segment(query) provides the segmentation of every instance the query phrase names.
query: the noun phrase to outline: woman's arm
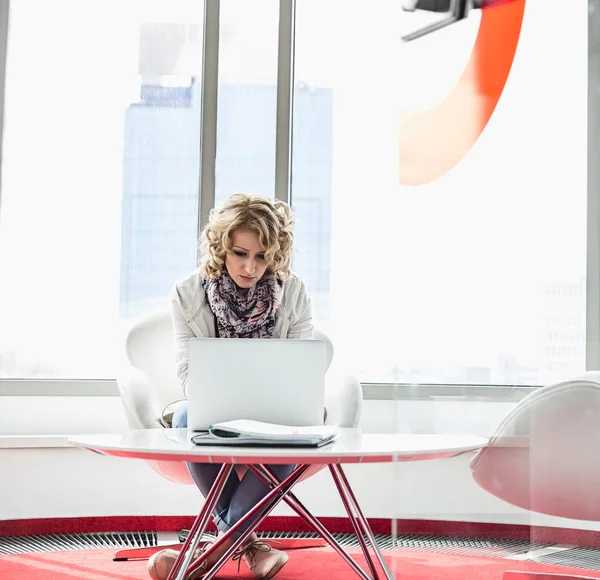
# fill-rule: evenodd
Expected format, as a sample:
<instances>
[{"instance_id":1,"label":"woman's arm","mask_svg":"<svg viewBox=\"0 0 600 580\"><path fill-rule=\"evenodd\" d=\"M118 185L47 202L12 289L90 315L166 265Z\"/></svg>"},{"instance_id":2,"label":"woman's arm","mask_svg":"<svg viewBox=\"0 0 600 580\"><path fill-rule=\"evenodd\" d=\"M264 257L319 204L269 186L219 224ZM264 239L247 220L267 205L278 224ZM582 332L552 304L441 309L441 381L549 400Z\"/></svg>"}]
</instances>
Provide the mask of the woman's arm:
<instances>
[{"instance_id":1,"label":"woman's arm","mask_svg":"<svg viewBox=\"0 0 600 580\"><path fill-rule=\"evenodd\" d=\"M314 326L313 322L311 301L304 283L300 280L300 289L298 293L298 297L290 319L290 325L287 334L287 339L310 339L314 338ZM324 410L323 424L326 423L328 415L326 407Z\"/></svg>"},{"instance_id":2,"label":"woman's arm","mask_svg":"<svg viewBox=\"0 0 600 580\"><path fill-rule=\"evenodd\" d=\"M189 340L196 336L184 316L180 304L176 297L176 287L173 291L174 295L171 302L171 315L174 333L175 343L175 356L177 367L177 373L182 385L184 396L187 396L188 368L188 358Z\"/></svg>"},{"instance_id":3,"label":"woman's arm","mask_svg":"<svg viewBox=\"0 0 600 580\"><path fill-rule=\"evenodd\" d=\"M290 316L290 325L287 334L287 339L309 339L313 338L314 330L311 301L303 281L299 280L300 287L297 293L296 300Z\"/></svg>"}]
</instances>

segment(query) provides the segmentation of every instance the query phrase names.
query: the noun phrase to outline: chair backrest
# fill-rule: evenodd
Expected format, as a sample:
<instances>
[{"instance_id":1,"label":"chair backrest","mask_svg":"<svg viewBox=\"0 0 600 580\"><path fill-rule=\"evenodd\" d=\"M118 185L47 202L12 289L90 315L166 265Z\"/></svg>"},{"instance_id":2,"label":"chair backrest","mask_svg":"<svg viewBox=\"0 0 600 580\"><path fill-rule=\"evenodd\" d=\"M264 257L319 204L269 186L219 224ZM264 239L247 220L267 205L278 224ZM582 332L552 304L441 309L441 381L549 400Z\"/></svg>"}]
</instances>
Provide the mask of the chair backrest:
<instances>
[{"instance_id":1,"label":"chair backrest","mask_svg":"<svg viewBox=\"0 0 600 580\"><path fill-rule=\"evenodd\" d=\"M159 404L165 405L183 397L181 383L177 376L175 361L175 348L173 331L170 313L166 311L159 311L145 316L131 326L127 335L125 346L127 359L130 365L143 372L151 382L155 390L152 394Z\"/></svg>"},{"instance_id":2,"label":"chair backrest","mask_svg":"<svg viewBox=\"0 0 600 580\"><path fill-rule=\"evenodd\" d=\"M182 387L176 373L174 338L170 312L166 311L161 311L147 315L132 325L127 335L125 346L127 359L130 365L142 371L151 381L156 390L153 394L159 404L164 405L183 397ZM333 357L333 344L327 335L319 329L315 329L314 335L316 339L324 340L326 344L326 367L330 367Z\"/></svg>"},{"instance_id":3,"label":"chair backrest","mask_svg":"<svg viewBox=\"0 0 600 580\"><path fill-rule=\"evenodd\" d=\"M478 452L471 462L472 474L478 484L492 494L516 506L540 513L556 516L583 520L600 521L600 417L600 372L592 371L572 380L538 389L523 399L499 426L487 447Z\"/></svg>"}]
</instances>

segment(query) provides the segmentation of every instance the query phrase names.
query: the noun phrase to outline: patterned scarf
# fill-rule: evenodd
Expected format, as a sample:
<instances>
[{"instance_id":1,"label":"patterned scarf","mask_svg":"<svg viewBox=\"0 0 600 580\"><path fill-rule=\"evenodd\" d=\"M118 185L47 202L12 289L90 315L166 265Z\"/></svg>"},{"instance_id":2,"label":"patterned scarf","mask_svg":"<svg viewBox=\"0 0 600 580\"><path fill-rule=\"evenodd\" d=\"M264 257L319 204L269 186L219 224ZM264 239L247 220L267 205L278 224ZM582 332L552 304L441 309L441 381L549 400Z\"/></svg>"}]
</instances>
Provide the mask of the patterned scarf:
<instances>
[{"instance_id":1,"label":"patterned scarf","mask_svg":"<svg viewBox=\"0 0 600 580\"><path fill-rule=\"evenodd\" d=\"M258 281L256 285L249 289L240 289L235 283L225 269L218 279L203 279L202 284L212 311L215 317L219 336L223 338L272 338L275 325L275 314L280 303L283 291L283 281L273 278L264 278Z\"/></svg>"}]
</instances>

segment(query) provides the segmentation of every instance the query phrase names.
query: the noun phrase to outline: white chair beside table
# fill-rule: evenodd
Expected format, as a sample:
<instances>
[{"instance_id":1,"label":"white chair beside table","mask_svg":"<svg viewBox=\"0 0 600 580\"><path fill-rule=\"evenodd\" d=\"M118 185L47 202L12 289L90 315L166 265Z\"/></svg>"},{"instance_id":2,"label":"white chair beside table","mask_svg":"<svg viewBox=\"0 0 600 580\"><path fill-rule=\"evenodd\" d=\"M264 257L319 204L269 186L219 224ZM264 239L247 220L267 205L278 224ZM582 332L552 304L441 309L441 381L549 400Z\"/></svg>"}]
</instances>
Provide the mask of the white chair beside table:
<instances>
[{"instance_id":1,"label":"white chair beside table","mask_svg":"<svg viewBox=\"0 0 600 580\"><path fill-rule=\"evenodd\" d=\"M166 310L145 316L130 327L125 340L125 366L117 379L117 383L129 428L135 429L161 428L159 417L167 404L182 397L181 385L176 373L173 332L170 313ZM358 426L362 407L362 389L358 379L347 376L337 379L327 378L326 391L327 424L350 428ZM170 481L182 484L194 484L185 463L170 461L147 461L151 468ZM165 547L180 548L181 544L170 546L118 550L114 556L115 560L148 558L156 551ZM327 545L322 539L290 540L278 540L278 549L286 549ZM321 331L315 328L315 338L325 340L327 348L327 369L333 360L333 346L331 340ZM301 479L306 479L321 470L324 466L315 464Z\"/></svg>"},{"instance_id":2,"label":"white chair beside table","mask_svg":"<svg viewBox=\"0 0 600 580\"><path fill-rule=\"evenodd\" d=\"M524 398L497 428L487 447L479 451L471 461L472 474L476 482L489 493L515 506L538 513L573 519L600 522L600 371L589 371L574 379L541 388ZM586 572L576 576L565 574L538 574L525 572L507 571L503 580L579 580L583 579L600 580L600 572L592 574Z\"/></svg>"}]
</instances>

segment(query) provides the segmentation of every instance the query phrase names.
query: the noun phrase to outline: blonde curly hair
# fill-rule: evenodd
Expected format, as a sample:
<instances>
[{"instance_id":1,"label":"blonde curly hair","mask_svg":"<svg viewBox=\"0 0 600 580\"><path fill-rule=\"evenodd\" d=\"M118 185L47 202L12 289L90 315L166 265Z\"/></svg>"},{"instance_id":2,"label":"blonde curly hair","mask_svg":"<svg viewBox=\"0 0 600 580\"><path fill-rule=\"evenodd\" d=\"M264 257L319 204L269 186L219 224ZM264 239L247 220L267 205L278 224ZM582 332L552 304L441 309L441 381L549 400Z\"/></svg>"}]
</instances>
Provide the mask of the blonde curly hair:
<instances>
[{"instance_id":1,"label":"blonde curly hair","mask_svg":"<svg viewBox=\"0 0 600 580\"><path fill-rule=\"evenodd\" d=\"M258 236L260 243L265 249L265 258L268 265L264 276L285 280L291 276L291 256L293 248L295 217L288 204L257 195L244 193L234 193L219 207L211 210L208 223L202 232L200 237L201 271L204 277L214 279L220 277L223 271L226 255L232 251L231 235L236 230L243 230L253 232Z\"/></svg>"}]
</instances>

